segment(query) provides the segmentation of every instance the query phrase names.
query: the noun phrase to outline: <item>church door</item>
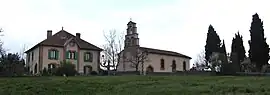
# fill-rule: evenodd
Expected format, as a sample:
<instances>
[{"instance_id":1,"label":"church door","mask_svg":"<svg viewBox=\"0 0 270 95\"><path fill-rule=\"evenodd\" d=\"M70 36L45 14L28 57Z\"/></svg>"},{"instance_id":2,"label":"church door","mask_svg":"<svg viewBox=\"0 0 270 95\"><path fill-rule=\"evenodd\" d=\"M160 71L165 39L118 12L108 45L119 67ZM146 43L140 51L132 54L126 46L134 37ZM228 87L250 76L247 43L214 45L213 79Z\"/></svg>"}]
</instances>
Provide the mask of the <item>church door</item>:
<instances>
[{"instance_id":1,"label":"church door","mask_svg":"<svg viewBox=\"0 0 270 95\"><path fill-rule=\"evenodd\" d=\"M148 66L146 70L146 72L153 72L154 70L152 66Z\"/></svg>"}]
</instances>

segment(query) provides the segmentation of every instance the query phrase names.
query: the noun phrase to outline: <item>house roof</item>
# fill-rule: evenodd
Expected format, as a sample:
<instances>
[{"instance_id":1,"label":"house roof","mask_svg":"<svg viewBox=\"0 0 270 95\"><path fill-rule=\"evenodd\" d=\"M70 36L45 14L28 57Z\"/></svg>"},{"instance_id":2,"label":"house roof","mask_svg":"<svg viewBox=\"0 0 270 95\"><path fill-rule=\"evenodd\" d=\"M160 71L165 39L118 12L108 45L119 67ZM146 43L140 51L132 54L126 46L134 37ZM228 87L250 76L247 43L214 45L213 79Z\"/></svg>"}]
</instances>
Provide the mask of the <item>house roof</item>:
<instances>
[{"instance_id":1,"label":"house roof","mask_svg":"<svg viewBox=\"0 0 270 95\"><path fill-rule=\"evenodd\" d=\"M80 49L88 49L93 50L102 51L102 49L82 39L78 38L64 30L60 30L60 31L48 38L42 41L31 48L28 50L24 52L26 53L34 49L39 46L54 46L63 47L66 41L71 38L74 38Z\"/></svg>"},{"instance_id":2,"label":"house roof","mask_svg":"<svg viewBox=\"0 0 270 95\"><path fill-rule=\"evenodd\" d=\"M142 47L139 48L143 50L144 50L150 53L157 54L166 55L175 56L182 57L190 59L193 59L190 57L176 52L163 50L150 48Z\"/></svg>"}]
</instances>

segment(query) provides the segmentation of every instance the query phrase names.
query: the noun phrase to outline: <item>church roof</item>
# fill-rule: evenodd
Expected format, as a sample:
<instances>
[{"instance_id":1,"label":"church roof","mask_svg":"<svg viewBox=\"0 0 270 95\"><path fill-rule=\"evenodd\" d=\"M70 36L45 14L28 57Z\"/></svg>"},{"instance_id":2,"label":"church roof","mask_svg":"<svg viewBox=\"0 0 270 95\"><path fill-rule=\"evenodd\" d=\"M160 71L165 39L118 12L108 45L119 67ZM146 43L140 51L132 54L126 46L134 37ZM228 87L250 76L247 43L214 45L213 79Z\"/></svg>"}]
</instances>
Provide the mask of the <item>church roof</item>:
<instances>
[{"instance_id":1,"label":"church roof","mask_svg":"<svg viewBox=\"0 0 270 95\"><path fill-rule=\"evenodd\" d=\"M102 49L84 40L80 38L78 38L64 30L60 30L60 31L48 38L42 41L31 48L28 50L24 52L29 52L29 51L34 49L39 46L54 46L63 47L66 41L71 38L74 38L76 43L77 43L80 49L88 49L102 51Z\"/></svg>"},{"instance_id":2,"label":"church roof","mask_svg":"<svg viewBox=\"0 0 270 95\"><path fill-rule=\"evenodd\" d=\"M129 21L127 25L132 24L137 24L135 22L131 21Z\"/></svg>"},{"instance_id":3,"label":"church roof","mask_svg":"<svg viewBox=\"0 0 270 95\"><path fill-rule=\"evenodd\" d=\"M190 57L176 52L163 50L150 48L142 47L139 48L148 52L148 53L157 54L166 55L175 56L182 57L190 59L193 59Z\"/></svg>"}]
</instances>

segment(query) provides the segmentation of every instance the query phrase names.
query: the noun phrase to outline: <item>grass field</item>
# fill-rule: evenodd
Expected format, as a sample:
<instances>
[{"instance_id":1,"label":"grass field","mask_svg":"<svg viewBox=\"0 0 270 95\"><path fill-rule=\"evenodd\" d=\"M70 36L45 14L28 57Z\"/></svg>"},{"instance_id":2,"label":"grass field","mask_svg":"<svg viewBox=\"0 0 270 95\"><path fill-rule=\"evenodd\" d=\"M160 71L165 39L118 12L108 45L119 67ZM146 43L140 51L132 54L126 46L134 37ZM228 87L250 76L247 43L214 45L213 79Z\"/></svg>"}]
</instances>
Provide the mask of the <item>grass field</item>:
<instances>
[{"instance_id":1,"label":"grass field","mask_svg":"<svg viewBox=\"0 0 270 95\"><path fill-rule=\"evenodd\" d=\"M29 78L31 77L19 78L0 78L0 95L210 95L236 95L234 94L241 95L247 94L254 95L270 95L270 77L229 77L207 76L112 76L108 77L102 76L90 77L70 77L66 78L62 77L37 77Z\"/></svg>"}]
</instances>

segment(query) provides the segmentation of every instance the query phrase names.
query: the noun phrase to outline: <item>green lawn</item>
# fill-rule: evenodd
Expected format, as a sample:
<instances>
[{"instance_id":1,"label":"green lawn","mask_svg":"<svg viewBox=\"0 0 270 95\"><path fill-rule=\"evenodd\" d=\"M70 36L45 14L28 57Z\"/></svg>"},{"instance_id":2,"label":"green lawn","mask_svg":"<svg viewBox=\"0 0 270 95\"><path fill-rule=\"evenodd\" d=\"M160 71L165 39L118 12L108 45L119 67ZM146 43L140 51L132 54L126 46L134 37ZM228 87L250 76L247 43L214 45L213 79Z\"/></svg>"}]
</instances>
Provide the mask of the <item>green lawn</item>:
<instances>
[{"instance_id":1,"label":"green lawn","mask_svg":"<svg viewBox=\"0 0 270 95\"><path fill-rule=\"evenodd\" d=\"M230 95L245 95L249 94L264 95L270 95L270 77L228 77L206 76L109 76L111 77L99 76L93 77L70 77L66 78L62 77L47 77L25 78L0 78L0 95L205 95L223 95L221 94Z\"/></svg>"}]
</instances>

